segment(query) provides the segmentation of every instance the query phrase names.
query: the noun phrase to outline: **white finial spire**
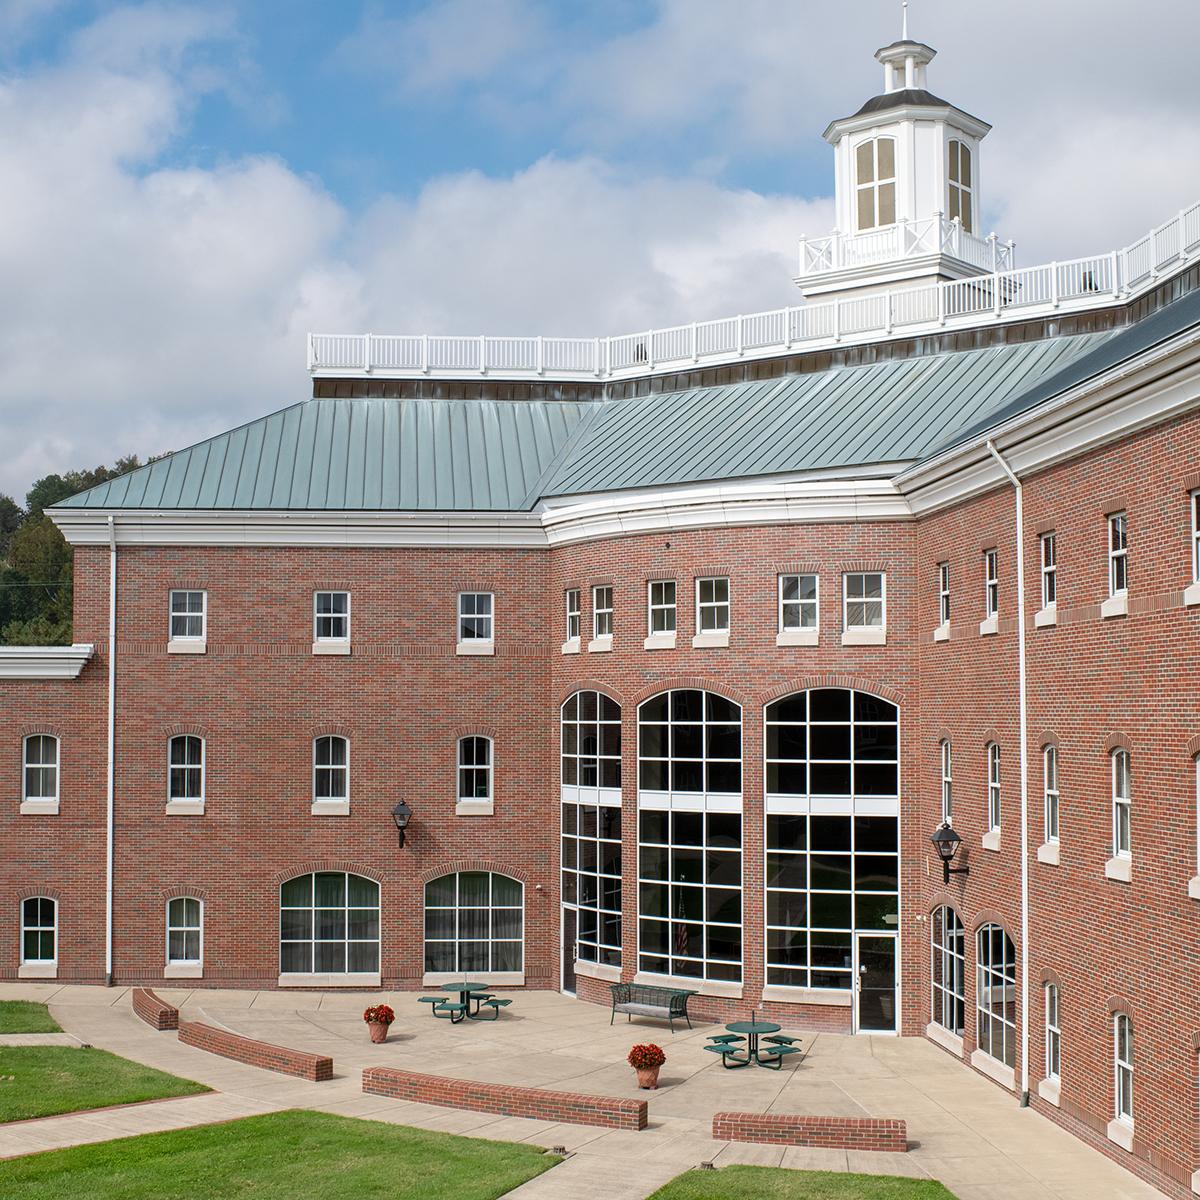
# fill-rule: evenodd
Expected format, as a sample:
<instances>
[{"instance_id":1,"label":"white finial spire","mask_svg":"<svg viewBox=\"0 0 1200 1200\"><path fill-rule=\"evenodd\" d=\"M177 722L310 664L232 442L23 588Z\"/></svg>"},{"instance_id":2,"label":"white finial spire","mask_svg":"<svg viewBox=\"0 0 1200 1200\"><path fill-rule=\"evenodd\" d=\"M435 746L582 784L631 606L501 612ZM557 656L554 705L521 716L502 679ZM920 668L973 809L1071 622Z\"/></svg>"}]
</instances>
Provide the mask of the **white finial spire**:
<instances>
[{"instance_id":1,"label":"white finial spire","mask_svg":"<svg viewBox=\"0 0 1200 1200\"><path fill-rule=\"evenodd\" d=\"M902 40L908 41L908 0L902 0Z\"/></svg>"}]
</instances>

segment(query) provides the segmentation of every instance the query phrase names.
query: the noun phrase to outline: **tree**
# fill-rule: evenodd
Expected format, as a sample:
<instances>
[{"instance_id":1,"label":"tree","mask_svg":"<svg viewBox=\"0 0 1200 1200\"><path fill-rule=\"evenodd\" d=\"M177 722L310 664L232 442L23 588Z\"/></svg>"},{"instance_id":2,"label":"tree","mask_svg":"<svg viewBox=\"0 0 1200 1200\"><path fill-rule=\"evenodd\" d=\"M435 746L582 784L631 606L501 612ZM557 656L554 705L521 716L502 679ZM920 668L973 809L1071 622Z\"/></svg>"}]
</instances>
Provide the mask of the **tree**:
<instances>
[{"instance_id":1,"label":"tree","mask_svg":"<svg viewBox=\"0 0 1200 1200\"><path fill-rule=\"evenodd\" d=\"M10 496L0 493L0 564L7 560L8 547L12 535L20 526L25 517L25 513Z\"/></svg>"}]
</instances>

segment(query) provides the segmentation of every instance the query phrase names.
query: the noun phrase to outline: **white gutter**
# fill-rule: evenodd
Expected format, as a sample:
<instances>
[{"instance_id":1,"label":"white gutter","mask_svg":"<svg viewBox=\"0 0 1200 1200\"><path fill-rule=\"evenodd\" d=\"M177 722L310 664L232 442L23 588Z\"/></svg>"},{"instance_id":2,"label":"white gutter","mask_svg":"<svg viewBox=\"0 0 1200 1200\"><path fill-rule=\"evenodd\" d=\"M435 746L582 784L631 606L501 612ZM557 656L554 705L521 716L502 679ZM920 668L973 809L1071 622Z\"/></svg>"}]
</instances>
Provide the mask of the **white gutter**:
<instances>
[{"instance_id":1,"label":"white gutter","mask_svg":"<svg viewBox=\"0 0 1200 1200\"><path fill-rule=\"evenodd\" d=\"M108 986L112 986L113 976L114 815L115 705L116 625L117 551L115 519L110 513L108 520L110 559L108 642L107 747L106 861L105 942L105 981Z\"/></svg>"},{"instance_id":2,"label":"white gutter","mask_svg":"<svg viewBox=\"0 0 1200 1200\"><path fill-rule=\"evenodd\" d=\"M1020 841L1021 873L1021 1106L1029 1106L1029 964L1030 958L1029 915L1028 778L1028 733L1026 655L1026 613L1023 524L1023 490L1021 482L989 438L986 443L987 448L1013 485L1015 493L1018 611L1018 649L1021 833Z\"/></svg>"}]
</instances>

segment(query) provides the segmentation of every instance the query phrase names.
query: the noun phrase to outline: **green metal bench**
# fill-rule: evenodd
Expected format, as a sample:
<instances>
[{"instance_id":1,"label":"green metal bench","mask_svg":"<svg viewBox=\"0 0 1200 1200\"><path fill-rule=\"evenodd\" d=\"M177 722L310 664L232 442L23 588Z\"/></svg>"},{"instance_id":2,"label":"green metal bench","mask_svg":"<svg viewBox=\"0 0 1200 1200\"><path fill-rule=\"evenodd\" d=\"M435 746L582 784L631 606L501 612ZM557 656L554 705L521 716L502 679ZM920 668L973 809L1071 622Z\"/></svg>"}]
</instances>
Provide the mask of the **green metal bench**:
<instances>
[{"instance_id":1,"label":"green metal bench","mask_svg":"<svg viewBox=\"0 0 1200 1200\"><path fill-rule=\"evenodd\" d=\"M488 1007L492 1009L494 1015L488 1019L495 1020L499 1017L501 1010L511 1004L512 1000L508 998L488 998L481 1003L480 1007Z\"/></svg>"},{"instance_id":2,"label":"green metal bench","mask_svg":"<svg viewBox=\"0 0 1200 1200\"><path fill-rule=\"evenodd\" d=\"M683 1019L692 1028L687 1010L688 998L697 993L693 990L675 989L661 986L633 983L612 983L612 1003L611 1026L617 1012L623 1012L631 1019L635 1015L668 1020L672 1033L674 1019Z\"/></svg>"},{"instance_id":3,"label":"green metal bench","mask_svg":"<svg viewBox=\"0 0 1200 1200\"><path fill-rule=\"evenodd\" d=\"M772 1069L781 1069L784 1057L789 1054L801 1053L801 1049L795 1046L779 1045L773 1045L759 1049L759 1063L764 1066L773 1064Z\"/></svg>"},{"instance_id":4,"label":"green metal bench","mask_svg":"<svg viewBox=\"0 0 1200 1200\"><path fill-rule=\"evenodd\" d=\"M437 1009L448 1002L448 997L428 996L423 996L418 998L418 1002L423 1003L431 1004L431 1013L435 1016L439 1015Z\"/></svg>"}]
</instances>

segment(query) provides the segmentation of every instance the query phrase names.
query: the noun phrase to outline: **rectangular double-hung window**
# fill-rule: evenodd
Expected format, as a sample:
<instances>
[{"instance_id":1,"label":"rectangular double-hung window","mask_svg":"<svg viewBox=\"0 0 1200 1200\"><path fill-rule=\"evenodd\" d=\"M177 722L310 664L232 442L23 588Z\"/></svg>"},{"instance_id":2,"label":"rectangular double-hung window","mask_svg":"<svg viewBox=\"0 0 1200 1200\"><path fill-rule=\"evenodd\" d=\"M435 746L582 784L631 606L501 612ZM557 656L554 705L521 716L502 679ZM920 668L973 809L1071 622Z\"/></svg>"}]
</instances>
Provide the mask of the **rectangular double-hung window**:
<instances>
[{"instance_id":1,"label":"rectangular double-hung window","mask_svg":"<svg viewBox=\"0 0 1200 1200\"><path fill-rule=\"evenodd\" d=\"M652 642L673 643L676 630L676 583L672 580L652 581L648 584L648 641Z\"/></svg>"},{"instance_id":2,"label":"rectangular double-hung window","mask_svg":"<svg viewBox=\"0 0 1200 1200\"><path fill-rule=\"evenodd\" d=\"M1117 749L1111 756L1113 817L1113 856L1127 858L1131 856L1131 781L1130 756L1127 750Z\"/></svg>"},{"instance_id":3,"label":"rectangular double-hung window","mask_svg":"<svg viewBox=\"0 0 1200 1200\"><path fill-rule=\"evenodd\" d=\"M1133 1034L1131 1018L1127 1015L1118 1013L1114 1018L1114 1056L1115 1076L1114 1081L1115 1119L1126 1124L1133 1124Z\"/></svg>"},{"instance_id":4,"label":"rectangular double-hung window","mask_svg":"<svg viewBox=\"0 0 1200 1200\"><path fill-rule=\"evenodd\" d=\"M778 622L777 645L816 645L818 638L819 616L819 580L817 574L781 574L778 578Z\"/></svg>"},{"instance_id":5,"label":"rectangular double-hung window","mask_svg":"<svg viewBox=\"0 0 1200 1200\"><path fill-rule=\"evenodd\" d=\"M723 576L696 579L696 640L700 645L727 641L730 625L730 603L729 580Z\"/></svg>"},{"instance_id":6,"label":"rectangular double-hung window","mask_svg":"<svg viewBox=\"0 0 1200 1200\"><path fill-rule=\"evenodd\" d=\"M1041 598L1042 608L1048 608L1056 605L1057 591L1057 556L1056 535L1053 531L1040 535L1041 577Z\"/></svg>"},{"instance_id":7,"label":"rectangular double-hung window","mask_svg":"<svg viewBox=\"0 0 1200 1200\"><path fill-rule=\"evenodd\" d=\"M581 597L580 590L575 588L565 590L565 642L563 647L564 651L571 650L578 650L581 633Z\"/></svg>"},{"instance_id":8,"label":"rectangular double-hung window","mask_svg":"<svg viewBox=\"0 0 1200 1200\"><path fill-rule=\"evenodd\" d=\"M313 653L348 653L350 645L350 593L345 591L318 591L314 593L313 622Z\"/></svg>"},{"instance_id":9,"label":"rectangular double-hung window","mask_svg":"<svg viewBox=\"0 0 1200 1200\"><path fill-rule=\"evenodd\" d=\"M461 592L458 597L457 652L461 654L491 654L494 650L494 594L486 592Z\"/></svg>"},{"instance_id":10,"label":"rectangular double-hung window","mask_svg":"<svg viewBox=\"0 0 1200 1200\"><path fill-rule=\"evenodd\" d=\"M998 834L1000 829L1001 811L1000 764L1000 746L992 741L987 747L987 770L988 776L987 799L987 826L989 833Z\"/></svg>"},{"instance_id":11,"label":"rectangular double-hung window","mask_svg":"<svg viewBox=\"0 0 1200 1200\"><path fill-rule=\"evenodd\" d=\"M994 549L984 550L985 602L985 616L990 618L998 615L998 551Z\"/></svg>"},{"instance_id":12,"label":"rectangular double-hung window","mask_svg":"<svg viewBox=\"0 0 1200 1200\"><path fill-rule=\"evenodd\" d=\"M1046 844L1056 844L1059 840L1059 808L1060 798L1059 794L1057 746L1048 743L1043 752L1044 784L1044 839Z\"/></svg>"},{"instance_id":13,"label":"rectangular double-hung window","mask_svg":"<svg viewBox=\"0 0 1200 1200\"><path fill-rule=\"evenodd\" d=\"M943 739L940 743L941 789L941 813L943 823L949 824L953 817L952 780L952 751L949 739Z\"/></svg>"},{"instance_id":14,"label":"rectangular double-hung window","mask_svg":"<svg viewBox=\"0 0 1200 1200\"><path fill-rule=\"evenodd\" d=\"M1127 591L1128 579L1127 544L1127 515L1123 512L1110 515L1108 519L1109 539L1109 595L1113 596Z\"/></svg>"},{"instance_id":15,"label":"rectangular double-hung window","mask_svg":"<svg viewBox=\"0 0 1200 1200\"><path fill-rule=\"evenodd\" d=\"M951 605L949 567L949 562L938 563L939 613L939 626L948 626L951 618Z\"/></svg>"},{"instance_id":16,"label":"rectangular double-hung window","mask_svg":"<svg viewBox=\"0 0 1200 1200\"><path fill-rule=\"evenodd\" d=\"M206 650L207 594L204 590L174 589L169 592L169 630L168 653L202 653Z\"/></svg>"},{"instance_id":17,"label":"rectangular double-hung window","mask_svg":"<svg viewBox=\"0 0 1200 1200\"><path fill-rule=\"evenodd\" d=\"M1045 986L1045 1077L1052 1081L1059 1081L1061 1068L1061 1033L1059 1013L1059 986L1052 983Z\"/></svg>"},{"instance_id":18,"label":"rectangular double-hung window","mask_svg":"<svg viewBox=\"0 0 1200 1200\"><path fill-rule=\"evenodd\" d=\"M595 585L592 590L593 639L611 639L613 631L613 589L611 585Z\"/></svg>"},{"instance_id":19,"label":"rectangular double-hung window","mask_svg":"<svg viewBox=\"0 0 1200 1200\"><path fill-rule=\"evenodd\" d=\"M1200 491L1191 493L1192 535L1193 581L1200 582Z\"/></svg>"}]
</instances>

